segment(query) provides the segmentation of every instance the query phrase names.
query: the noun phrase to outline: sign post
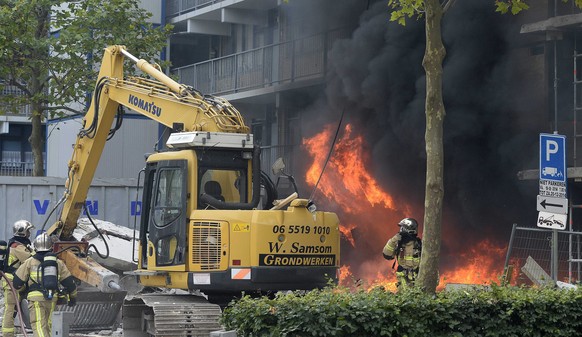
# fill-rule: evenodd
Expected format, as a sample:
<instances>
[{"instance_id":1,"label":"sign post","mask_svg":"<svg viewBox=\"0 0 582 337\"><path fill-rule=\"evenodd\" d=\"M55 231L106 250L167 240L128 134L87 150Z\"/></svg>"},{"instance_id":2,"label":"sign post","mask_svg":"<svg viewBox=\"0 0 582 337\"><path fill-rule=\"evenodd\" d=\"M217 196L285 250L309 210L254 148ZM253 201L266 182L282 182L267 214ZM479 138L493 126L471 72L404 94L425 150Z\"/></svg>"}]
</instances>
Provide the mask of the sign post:
<instances>
[{"instance_id":1,"label":"sign post","mask_svg":"<svg viewBox=\"0 0 582 337\"><path fill-rule=\"evenodd\" d=\"M537 198L537 209L539 212L537 225L539 227L564 230L566 225L568 210L567 187L566 147L565 136L556 134L540 134L539 181L539 194Z\"/></svg>"}]
</instances>

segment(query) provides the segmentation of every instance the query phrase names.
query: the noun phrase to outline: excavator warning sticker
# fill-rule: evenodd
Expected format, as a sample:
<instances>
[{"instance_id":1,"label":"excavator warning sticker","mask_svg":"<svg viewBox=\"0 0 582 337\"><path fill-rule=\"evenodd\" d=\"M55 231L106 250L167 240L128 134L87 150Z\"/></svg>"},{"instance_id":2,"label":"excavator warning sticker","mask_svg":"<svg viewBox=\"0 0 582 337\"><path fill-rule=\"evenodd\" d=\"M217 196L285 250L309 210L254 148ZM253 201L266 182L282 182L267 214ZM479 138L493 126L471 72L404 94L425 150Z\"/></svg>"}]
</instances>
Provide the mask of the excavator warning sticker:
<instances>
[{"instance_id":1,"label":"excavator warning sticker","mask_svg":"<svg viewBox=\"0 0 582 337\"><path fill-rule=\"evenodd\" d=\"M249 268L235 268L231 269L231 278L234 280L250 280L251 278L251 269Z\"/></svg>"},{"instance_id":2,"label":"excavator warning sticker","mask_svg":"<svg viewBox=\"0 0 582 337\"><path fill-rule=\"evenodd\" d=\"M250 225L248 224L235 224L233 228L233 231L236 232L249 232L250 230Z\"/></svg>"},{"instance_id":3,"label":"excavator warning sticker","mask_svg":"<svg viewBox=\"0 0 582 337\"><path fill-rule=\"evenodd\" d=\"M335 255L306 255L284 254L259 254L259 265L262 266L335 266Z\"/></svg>"}]
</instances>

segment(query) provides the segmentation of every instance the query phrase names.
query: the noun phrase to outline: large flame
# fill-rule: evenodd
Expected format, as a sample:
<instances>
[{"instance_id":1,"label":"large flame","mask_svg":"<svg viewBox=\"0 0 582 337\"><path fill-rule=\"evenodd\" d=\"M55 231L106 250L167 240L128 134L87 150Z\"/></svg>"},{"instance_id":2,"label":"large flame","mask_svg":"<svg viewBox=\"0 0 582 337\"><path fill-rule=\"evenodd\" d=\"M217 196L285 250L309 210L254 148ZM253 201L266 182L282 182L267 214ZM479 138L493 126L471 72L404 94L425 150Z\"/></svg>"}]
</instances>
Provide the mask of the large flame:
<instances>
[{"instance_id":1,"label":"large flame","mask_svg":"<svg viewBox=\"0 0 582 337\"><path fill-rule=\"evenodd\" d=\"M387 188L385 191L376 180L369 169L370 163L363 136L355 135L352 126L348 124L344 129L343 135L335 145L327 163L333 132L332 126L326 126L322 132L308 139L303 139L303 144L312 160L305 177L307 183L312 186L317 185L318 190L324 197L326 205L337 213L340 219L341 233L349 246L342 250L342 267L340 271L340 281L342 285L350 287L370 287L380 286L394 291L396 282L392 261L387 261L382 258L381 252L386 241L399 230L396 224L404 217L419 217L425 212L419 205L416 209L399 199L397 203ZM505 249L483 239L480 243L468 249L463 248L462 252L441 256L440 277L439 289L448 283L483 284L498 282L503 268ZM443 235L443 246L447 246L447 241L453 240L451 236ZM326 164L324 175L320 174Z\"/></svg>"},{"instance_id":2,"label":"large flame","mask_svg":"<svg viewBox=\"0 0 582 337\"><path fill-rule=\"evenodd\" d=\"M345 211L351 213L357 213L365 210L366 203L360 202L354 202L354 200L367 201L370 206L379 206L389 209L395 209L394 202L391 196L383 191L375 180L366 169L365 164L368 160L363 152L364 142L361 136L352 137L352 127L348 124L345 128L345 136L336 145L325 172L319 183L319 190L329 199L333 199L338 203L346 206ZM313 186L317 183L326 160L332 133L331 127L327 126L324 131L310 139L304 139L303 144L314 159L313 164L306 173L306 182ZM341 180L342 184L335 184Z\"/></svg>"}]
</instances>

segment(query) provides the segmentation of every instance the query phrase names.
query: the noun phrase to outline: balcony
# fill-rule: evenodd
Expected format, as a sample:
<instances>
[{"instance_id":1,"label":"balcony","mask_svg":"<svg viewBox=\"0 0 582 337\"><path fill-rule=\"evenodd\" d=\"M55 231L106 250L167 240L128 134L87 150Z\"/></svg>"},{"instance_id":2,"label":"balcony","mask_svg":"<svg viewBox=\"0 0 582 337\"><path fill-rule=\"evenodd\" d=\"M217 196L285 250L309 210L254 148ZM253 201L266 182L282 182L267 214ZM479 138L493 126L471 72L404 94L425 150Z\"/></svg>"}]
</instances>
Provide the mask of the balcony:
<instances>
[{"instance_id":1,"label":"balcony","mask_svg":"<svg viewBox=\"0 0 582 337\"><path fill-rule=\"evenodd\" d=\"M2 160L0 160L0 176L33 176L33 168L34 164L31 152L24 152L24 161L22 161L21 152L19 151L2 151ZM46 167L46 155L47 154L43 153L44 161Z\"/></svg>"},{"instance_id":2,"label":"balcony","mask_svg":"<svg viewBox=\"0 0 582 337\"><path fill-rule=\"evenodd\" d=\"M169 17L179 15L196 10L218 3L225 1L223 0L166 0L166 15Z\"/></svg>"},{"instance_id":3,"label":"balcony","mask_svg":"<svg viewBox=\"0 0 582 337\"><path fill-rule=\"evenodd\" d=\"M324 80L327 66L327 53L336 40L347 37L347 31L339 30L327 32L246 51L178 68L172 69L172 73L178 77L178 81L191 86L205 94L224 95L255 89L293 83L299 83L309 80Z\"/></svg>"},{"instance_id":4,"label":"balcony","mask_svg":"<svg viewBox=\"0 0 582 337\"><path fill-rule=\"evenodd\" d=\"M6 95L19 96L24 95L22 91L18 88L14 86L10 85L7 85L2 87L0 91L0 96L8 96ZM4 112L5 115L8 116L31 117L31 106L29 105L25 105L20 108L18 113Z\"/></svg>"},{"instance_id":5,"label":"balcony","mask_svg":"<svg viewBox=\"0 0 582 337\"><path fill-rule=\"evenodd\" d=\"M0 176L32 176L33 168L33 162L14 162L0 161Z\"/></svg>"}]
</instances>

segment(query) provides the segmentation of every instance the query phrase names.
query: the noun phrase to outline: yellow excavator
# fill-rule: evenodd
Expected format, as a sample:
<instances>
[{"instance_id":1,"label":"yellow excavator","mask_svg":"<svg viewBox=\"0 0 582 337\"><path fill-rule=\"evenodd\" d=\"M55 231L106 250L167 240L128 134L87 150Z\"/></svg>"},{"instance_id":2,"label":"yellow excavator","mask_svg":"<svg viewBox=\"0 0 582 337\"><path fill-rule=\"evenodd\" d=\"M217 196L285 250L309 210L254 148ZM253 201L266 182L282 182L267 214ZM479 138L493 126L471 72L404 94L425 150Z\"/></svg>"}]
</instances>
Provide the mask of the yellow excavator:
<instances>
[{"instance_id":1,"label":"yellow excavator","mask_svg":"<svg viewBox=\"0 0 582 337\"><path fill-rule=\"evenodd\" d=\"M189 86L178 83L160 71L158 67L130 54L124 46L114 45L105 49L100 71L90 107L84 118L68 167L68 176L60 216L47 232L60 241L54 246L75 277L105 293L117 292L121 288L119 275L103 267L88 256L86 242L75 241L72 235L85 202L86 196L106 142L121 125L123 106L161 123L172 130L166 144L168 150L148 155L146 162L143 184L142 211L139 228L137 269L126 273L135 276L137 283L147 289L163 289L172 291L135 294L125 301L122 312L124 336L198 336L219 329L220 306L244 292L265 294L283 290L306 290L323 287L337 281L340 255L339 219L335 213L316 211L307 199L297 198L296 193L261 207L261 190L260 149L253 141L253 136L240 113L227 101L221 98L202 94ZM124 77L124 63L126 59L132 60L144 75Z\"/></svg>"}]
</instances>

